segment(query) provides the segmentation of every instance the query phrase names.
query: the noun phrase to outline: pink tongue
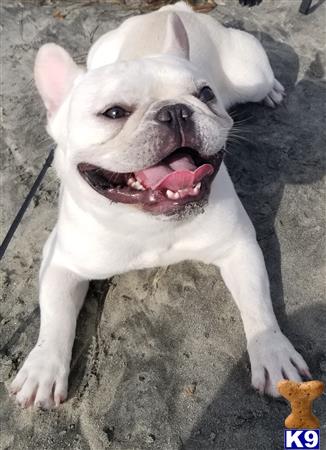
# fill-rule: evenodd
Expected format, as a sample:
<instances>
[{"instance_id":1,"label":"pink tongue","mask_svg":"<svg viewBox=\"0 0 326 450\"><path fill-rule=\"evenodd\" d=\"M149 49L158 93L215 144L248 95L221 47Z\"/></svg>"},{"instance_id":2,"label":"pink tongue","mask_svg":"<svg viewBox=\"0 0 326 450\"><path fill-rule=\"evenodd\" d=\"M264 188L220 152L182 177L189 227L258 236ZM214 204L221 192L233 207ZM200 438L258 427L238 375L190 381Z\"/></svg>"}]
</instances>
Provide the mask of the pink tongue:
<instances>
[{"instance_id":1,"label":"pink tongue","mask_svg":"<svg viewBox=\"0 0 326 450\"><path fill-rule=\"evenodd\" d=\"M168 189L176 192L177 191L182 189L191 188L199 182L204 176L212 174L214 170L212 164L204 164L197 168L192 159L189 155L180 153L168 159L166 163L161 163L147 169L141 171L135 172L136 179L142 183L144 187L154 189Z\"/></svg>"}]
</instances>

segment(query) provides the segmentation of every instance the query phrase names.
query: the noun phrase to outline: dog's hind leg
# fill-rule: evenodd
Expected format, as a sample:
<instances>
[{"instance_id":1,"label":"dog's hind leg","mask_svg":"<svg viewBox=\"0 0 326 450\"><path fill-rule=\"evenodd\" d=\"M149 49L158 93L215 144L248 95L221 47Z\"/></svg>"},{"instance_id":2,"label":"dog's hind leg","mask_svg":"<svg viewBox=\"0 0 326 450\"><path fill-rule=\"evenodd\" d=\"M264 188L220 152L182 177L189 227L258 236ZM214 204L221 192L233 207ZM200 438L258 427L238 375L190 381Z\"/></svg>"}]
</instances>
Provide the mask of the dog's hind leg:
<instances>
[{"instance_id":1,"label":"dog's hind leg","mask_svg":"<svg viewBox=\"0 0 326 450\"><path fill-rule=\"evenodd\" d=\"M234 29L227 29L228 37L225 44L219 48L221 63L226 79L226 85L228 86L226 98L226 107L229 107L236 103L257 102L263 102L270 107L274 107L282 102L284 94L284 89L281 84L275 77L265 50L257 39L253 36L245 32Z\"/></svg>"},{"instance_id":2,"label":"dog's hind leg","mask_svg":"<svg viewBox=\"0 0 326 450\"><path fill-rule=\"evenodd\" d=\"M282 84L275 78L274 77L274 81L273 86L271 90L264 99L264 103L268 106L273 108L282 102L283 98L285 94L285 90Z\"/></svg>"}]
</instances>

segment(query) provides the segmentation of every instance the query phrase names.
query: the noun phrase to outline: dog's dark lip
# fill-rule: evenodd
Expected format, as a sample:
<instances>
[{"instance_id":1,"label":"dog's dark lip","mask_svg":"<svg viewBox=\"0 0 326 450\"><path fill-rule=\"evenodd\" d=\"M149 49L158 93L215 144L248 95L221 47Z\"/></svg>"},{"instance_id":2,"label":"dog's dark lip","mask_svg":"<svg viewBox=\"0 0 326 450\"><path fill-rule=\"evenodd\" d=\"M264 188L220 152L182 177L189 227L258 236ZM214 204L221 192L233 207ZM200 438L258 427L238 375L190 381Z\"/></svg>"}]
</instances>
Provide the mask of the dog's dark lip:
<instances>
[{"instance_id":1,"label":"dog's dark lip","mask_svg":"<svg viewBox=\"0 0 326 450\"><path fill-rule=\"evenodd\" d=\"M114 202L132 204L143 210L156 214L172 214L179 210L185 205L192 202L200 202L208 197L211 184L217 173L221 165L224 154L223 150L218 151L218 153L206 159L204 159L196 149L183 147L174 150L168 157L179 151L185 152L191 156L197 167L206 163L213 165L214 170L212 174L204 177L201 181L201 187L197 195L176 199L171 199L166 196L164 190L153 190L149 188L142 190L138 190L128 186L127 181L135 174L132 172L120 173L110 171L83 161L77 165L78 171L86 182L97 192Z\"/></svg>"}]
</instances>

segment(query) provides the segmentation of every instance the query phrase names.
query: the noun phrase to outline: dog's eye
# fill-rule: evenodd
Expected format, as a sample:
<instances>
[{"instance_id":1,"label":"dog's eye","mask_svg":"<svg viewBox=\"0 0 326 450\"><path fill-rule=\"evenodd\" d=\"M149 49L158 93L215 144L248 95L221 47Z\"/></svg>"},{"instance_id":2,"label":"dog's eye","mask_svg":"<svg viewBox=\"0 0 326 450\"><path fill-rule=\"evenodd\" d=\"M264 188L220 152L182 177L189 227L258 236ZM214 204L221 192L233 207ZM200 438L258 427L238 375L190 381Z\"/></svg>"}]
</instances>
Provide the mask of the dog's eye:
<instances>
[{"instance_id":1,"label":"dog's eye","mask_svg":"<svg viewBox=\"0 0 326 450\"><path fill-rule=\"evenodd\" d=\"M201 90L198 97L203 103L206 103L215 99L215 96L212 90L209 86L204 86Z\"/></svg>"},{"instance_id":2,"label":"dog's eye","mask_svg":"<svg viewBox=\"0 0 326 450\"><path fill-rule=\"evenodd\" d=\"M114 106L114 107L107 109L103 114L104 116L109 118L112 119L119 119L128 116L130 113L123 108L119 106Z\"/></svg>"}]
</instances>

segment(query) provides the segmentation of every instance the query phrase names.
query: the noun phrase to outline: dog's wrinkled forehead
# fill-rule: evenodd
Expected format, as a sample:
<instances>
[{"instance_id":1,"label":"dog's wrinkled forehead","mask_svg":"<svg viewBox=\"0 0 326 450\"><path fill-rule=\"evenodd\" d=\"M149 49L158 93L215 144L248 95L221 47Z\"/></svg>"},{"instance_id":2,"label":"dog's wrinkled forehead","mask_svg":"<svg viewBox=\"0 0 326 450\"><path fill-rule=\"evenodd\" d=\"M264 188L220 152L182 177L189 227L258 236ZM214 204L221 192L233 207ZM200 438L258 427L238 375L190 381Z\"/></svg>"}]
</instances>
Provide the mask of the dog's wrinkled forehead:
<instances>
[{"instance_id":1,"label":"dog's wrinkled forehead","mask_svg":"<svg viewBox=\"0 0 326 450\"><path fill-rule=\"evenodd\" d=\"M181 59L169 56L163 56L131 61L123 61L87 72L79 84L75 89L73 95L73 101L77 100L84 99L85 103L85 107L95 108L100 112L103 107L109 106L115 104L119 104L136 107L144 102L176 98L183 95L187 95L195 93L200 79L199 75L189 62Z\"/></svg>"}]
</instances>

